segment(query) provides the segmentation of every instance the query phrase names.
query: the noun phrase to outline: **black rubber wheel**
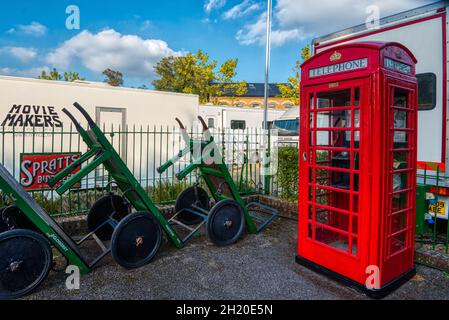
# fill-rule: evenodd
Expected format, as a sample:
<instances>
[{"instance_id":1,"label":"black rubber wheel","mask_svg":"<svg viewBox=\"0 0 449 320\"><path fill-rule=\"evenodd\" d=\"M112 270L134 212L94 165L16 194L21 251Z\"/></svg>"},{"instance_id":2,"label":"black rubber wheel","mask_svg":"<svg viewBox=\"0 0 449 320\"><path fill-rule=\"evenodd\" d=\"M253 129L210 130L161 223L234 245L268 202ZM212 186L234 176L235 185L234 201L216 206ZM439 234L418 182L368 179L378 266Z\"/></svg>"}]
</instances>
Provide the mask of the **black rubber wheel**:
<instances>
[{"instance_id":1,"label":"black rubber wheel","mask_svg":"<svg viewBox=\"0 0 449 320\"><path fill-rule=\"evenodd\" d=\"M162 242L162 229L159 223L147 212L136 212L129 215L122 220L114 231L112 236L111 245L111 252L114 259L119 265L127 269L132 269L141 267L151 262L159 249Z\"/></svg>"},{"instance_id":2,"label":"black rubber wheel","mask_svg":"<svg viewBox=\"0 0 449 320\"><path fill-rule=\"evenodd\" d=\"M17 229L4 232L0 236L0 300L8 300L22 297L32 292L46 277L52 265L52 251L49 243L42 235L29 230Z\"/></svg>"},{"instance_id":3,"label":"black rubber wheel","mask_svg":"<svg viewBox=\"0 0 449 320\"><path fill-rule=\"evenodd\" d=\"M243 233L245 221L242 207L234 200L223 200L219 202L211 209L207 223L207 233L211 242L219 246L231 245L238 241L242 234Z\"/></svg>"},{"instance_id":4,"label":"black rubber wheel","mask_svg":"<svg viewBox=\"0 0 449 320\"><path fill-rule=\"evenodd\" d=\"M127 202L123 197L116 195L110 194L103 197L96 201L90 210L87 217L87 223L89 231L92 232L107 220L112 219L119 222L131 212L130 207ZM110 224L106 224L95 232L95 233L98 238L103 241L107 241L111 239L114 229Z\"/></svg>"},{"instance_id":5,"label":"black rubber wheel","mask_svg":"<svg viewBox=\"0 0 449 320\"><path fill-rule=\"evenodd\" d=\"M24 229L39 232L38 228L34 225L18 207L14 205L5 208L2 213L2 218L3 222L7 225L9 230L16 229Z\"/></svg>"},{"instance_id":6,"label":"black rubber wheel","mask_svg":"<svg viewBox=\"0 0 449 320\"><path fill-rule=\"evenodd\" d=\"M2 207L4 208L0 208L0 233L4 232L8 230L9 230L9 226L4 222L2 214L4 210L7 207Z\"/></svg>"},{"instance_id":7,"label":"black rubber wheel","mask_svg":"<svg viewBox=\"0 0 449 320\"><path fill-rule=\"evenodd\" d=\"M203 188L199 187L189 187L181 192L177 198L175 206L175 211L180 212L177 217L179 221L187 225L193 225L201 223L203 221L202 217L186 211L181 211L184 209L190 209L194 205L205 210L210 210L210 199L208 194Z\"/></svg>"}]
</instances>

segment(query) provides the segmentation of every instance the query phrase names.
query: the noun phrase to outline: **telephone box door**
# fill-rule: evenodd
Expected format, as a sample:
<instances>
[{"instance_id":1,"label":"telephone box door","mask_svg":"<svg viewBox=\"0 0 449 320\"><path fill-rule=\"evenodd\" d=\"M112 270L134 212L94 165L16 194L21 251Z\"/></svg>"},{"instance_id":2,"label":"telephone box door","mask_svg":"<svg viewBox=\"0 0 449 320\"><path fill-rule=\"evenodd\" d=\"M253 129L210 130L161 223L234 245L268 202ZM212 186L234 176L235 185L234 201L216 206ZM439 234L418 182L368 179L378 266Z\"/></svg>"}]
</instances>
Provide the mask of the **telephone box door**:
<instances>
[{"instance_id":1,"label":"telephone box door","mask_svg":"<svg viewBox=\"0 0 449 320\"><path fill-rule=\"evenodd\" d=\"M384 246L383 259L384 281L388 282L398 275L398 271L407 272L413 262L414 246L415 206L416 196L414 192L416 181L415 174L416 170L417 126L416 97L416 88L414 84L394 79L387 79L386 104L388 111L389 135L387 152L388 166L387 193L387 213L384 219Z\"/></svg>"},{"instance_id":2,"label":"telephone box door","mask_svg":"<svg viewBox=\"0 0 449 320\"><path fill-rule=\"evenodd\" d=\"M324 267L328 266L339 273L353 278L355 274L361 281L365 274L362 261L366 258L367 250L361 246L366 232L362 232L364 220L363 213L363 196L360 192L365 179L361 173L367 159L364 142L365 133L368 129L369 121L364 120L370 112L369 98L370 88L369 78L359 79L309 87L305 87L302 95L300 169L300 213L299 252L310 260Z\"/></svg>"}]
</instances>

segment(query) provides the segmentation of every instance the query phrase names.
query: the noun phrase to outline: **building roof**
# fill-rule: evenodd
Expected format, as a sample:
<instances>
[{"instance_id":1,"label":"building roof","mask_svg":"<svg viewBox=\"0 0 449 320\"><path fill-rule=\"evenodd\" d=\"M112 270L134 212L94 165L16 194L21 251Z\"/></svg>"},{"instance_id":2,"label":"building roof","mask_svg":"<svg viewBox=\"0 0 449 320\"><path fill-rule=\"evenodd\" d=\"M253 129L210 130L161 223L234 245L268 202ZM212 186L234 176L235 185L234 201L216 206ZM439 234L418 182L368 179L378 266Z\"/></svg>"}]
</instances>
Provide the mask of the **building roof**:
<instances>
[{"instance_id":1,"label":"building roof","mask_svg":"<svg viewBox=\"0 0 449 320\"><path fill-rule=\"evenodd\" d=\"M224 92L223 96L234 97L252 97L257 98L264 97L264 83L247 83L247 93L239 96L232 92ZM272 98L279 96L280 96L281 93L278 87L278 86L277 82L276 84L269 84L269 97Z\"/></svg>"}]
</instances>

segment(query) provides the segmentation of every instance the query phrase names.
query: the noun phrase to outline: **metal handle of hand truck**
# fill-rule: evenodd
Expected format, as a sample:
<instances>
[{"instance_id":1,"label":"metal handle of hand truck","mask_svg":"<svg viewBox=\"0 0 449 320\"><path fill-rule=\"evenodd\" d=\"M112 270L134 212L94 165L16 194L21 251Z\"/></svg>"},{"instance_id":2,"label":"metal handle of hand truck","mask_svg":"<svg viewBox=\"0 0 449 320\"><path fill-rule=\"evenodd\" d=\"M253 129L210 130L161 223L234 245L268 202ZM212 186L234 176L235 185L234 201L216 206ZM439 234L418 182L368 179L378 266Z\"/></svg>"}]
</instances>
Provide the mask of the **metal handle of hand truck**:
<instances>
[{"instance_id":1,"label":"metal handle of hand truck","mask_svg":"<svg viewBox=\"0 0 449 320\"><path fill-rule=\"evenodd\" d=\"M169 168L176 163L182 158L186 155L191 152L190 146L189 146L184 149L180 151L171 159L166 162L156 169L159 174L161 174L163 173Z\"/></svg>"},{"instance_id":2,"label":"metal handle of hand truck","mask_svg":"<svg viewBox=\"0 0 449 320\"><path fill-rule=\"evenodd\" d=\"M174 162L171 160L168 161L156 169L159 174L162 174L173 165L174 165Z\"/></svg>"},{"instance_id":3,"label":"metal handle of hand truck","mask_svg":"<svg viewBox=\"0 0 449 320\"><path fill-rule=\"evenodd\" d=\"M197 117L201 124L202 124L203 130L204 131L210 130L209 129L204 119L200 116L199 116Z\"/></svg>"},{"instance_id":4,"label":"metal handle of hand truck","mask_svg":"<svg viewBox=\"0 0 449 320\"><path fill-rule=\"evenodd\" d=\"M176 176L178 180L182 180L187 177L190 173L198 167L198 164L191 164L188 166L183 170L177 174L176 175Z\"/></svg>"},{"instance_id":5,"label":"metal handle of hand truck","mask_svg":"<svg viewBox=\"0 0 449 320\"><path fill-rule=\"evenodd\" d=\"M90 128L94 128L96 125L96 124L84 108L77 102L76 101L73 105L81 112L86 119L90 127Z\"/></svg>"},{"instance_id":6,"label":"metal handle of hand truck","mask_svg":"<svg viewBox=\"0 0 449 320\"><path fill-rule=\"evenodd\" d=\"M62 109L62 110L70 119L74 125L78 132L82 132L85 131L81 126L80 124L72 114L65 108Z\"/></svg>"},{"instance_id":7,"label":"metal handle of hand truck","mask_svg":"<svg viewBox=\"0 0 449 320\"><path fill-rule=\"evenodd\" d=\"M180 132L184 141L187 143L189 143L190 139L190 137L186 129L186 128L179 118L175 118L176 122L179 124L180 128Z\"/></svg>"},{"instance_id":8,"label":"metal handle of hand truck","mask_svg":"<svg viewBox=\"0 0 449 320\"><path fill-rule=\"evenodd\" d=\"M206 139L210 139L211 137L210 131L204 119L200 116L197 117L200 122L202 125L203 129L203 133Z\"/></svg>"},{"instance_id":9,"label":"metal handle of hand truck","mask_svg":"<svg viewBox=\"0 0 449 320\"><path fill-rule=\"evenodd\" d=\"M176 121L179 125L181 129L185 129L185 127L179 118L175 118Z\"/></svg>"},{"instance_id":10,"label":"metal handle of hand truck","mask_svg":"<svg viewBox=\"0 0 449 320\"><path fill-rule=\"evenodd\" d=\"M63 111L71 120L74 124L77 130L80 134L82 138L85 142L89 144L93 143L93 142L89 135L83 127L82 129L82 127L76 119L68 110L64 108Z\"/></svg>"}]
</instances>

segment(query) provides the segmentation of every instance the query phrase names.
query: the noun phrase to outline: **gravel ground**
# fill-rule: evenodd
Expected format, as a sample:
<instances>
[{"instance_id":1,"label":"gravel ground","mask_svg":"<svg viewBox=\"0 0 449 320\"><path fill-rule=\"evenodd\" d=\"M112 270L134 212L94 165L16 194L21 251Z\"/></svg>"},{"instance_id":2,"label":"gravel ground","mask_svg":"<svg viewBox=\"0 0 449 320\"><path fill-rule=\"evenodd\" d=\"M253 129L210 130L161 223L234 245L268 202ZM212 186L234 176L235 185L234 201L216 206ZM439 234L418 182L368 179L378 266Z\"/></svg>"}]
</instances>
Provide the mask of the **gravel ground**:
<instances>
[{"instance_id":1,"label":"gravel ground","mask_svg":"<svg viewBox=\"0 0 449 320\"><path fill-rule=\"evenodd\" d=\"M259 235L246 235L235 245L228 247L215 247L203 237L198 237L188 244L186 248L178 250L168 243L164 244L155 260L150 264L140 269L127 271L115 264L109 256L99 266L89 274L81 277L80 290L70 291L65 288L66 274L51 272L47 279L29 299L46 299L50 300L65 299L87 300L108 299L203 299L207 300L228 299L322 299L330 300L339 299L368 299L363 295L352 289L342 286L295 263L296 231L296 222L288 220L276 220L269 228ZM449 279L446 273L418 265L416 276L386 299L449 299Z\"/></svg>"}]
</instances>

